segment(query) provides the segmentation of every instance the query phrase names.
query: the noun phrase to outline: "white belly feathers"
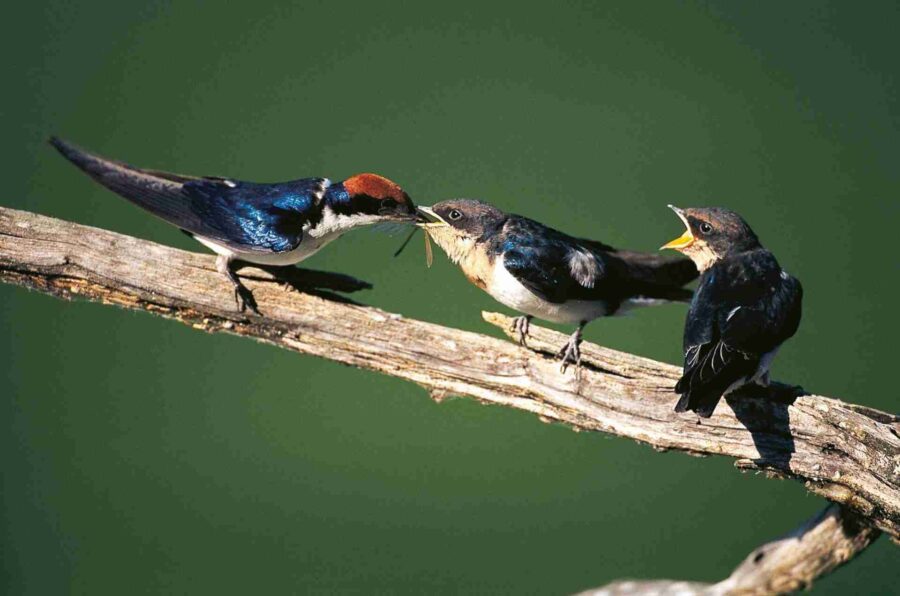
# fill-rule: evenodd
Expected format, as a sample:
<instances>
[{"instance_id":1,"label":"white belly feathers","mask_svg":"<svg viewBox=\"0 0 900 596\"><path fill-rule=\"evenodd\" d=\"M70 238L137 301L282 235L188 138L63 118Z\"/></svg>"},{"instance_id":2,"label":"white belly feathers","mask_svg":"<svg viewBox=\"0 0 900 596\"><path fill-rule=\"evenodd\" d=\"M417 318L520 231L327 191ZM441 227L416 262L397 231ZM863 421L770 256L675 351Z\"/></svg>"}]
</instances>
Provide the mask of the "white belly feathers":
<instances>
[{"instance_id":1,"label":"white belly feathers","mask_svg":"<svg viewBox=\"0 0 900 596\"><path fill-rule=\"evenodd\" d=\"M495 259L491 278L485 289L497 301L514 310L551 322L569 324L576 324L582 321L589 321L606 314L606 305L601 301L587 301L573 300L557 304L546 301L533 293L514 277L505 267L502 256Z\"/></svg>"},{"instance_id":2,"label":"white belly feathers","mask_svg":"<svg viewBox=\"0 0 900 596\"><path fill-rule=\"evenodd\" d=\"M280 253L270 252L237 251L209 239L198 236L194 238L218 254L250 263L274 266L285 266L292 265L304 260L317 252L328 243L338 238L345 230L336 230L317 237L305 235L299 245L294 250Z\"/></svg>"}]
</instances>

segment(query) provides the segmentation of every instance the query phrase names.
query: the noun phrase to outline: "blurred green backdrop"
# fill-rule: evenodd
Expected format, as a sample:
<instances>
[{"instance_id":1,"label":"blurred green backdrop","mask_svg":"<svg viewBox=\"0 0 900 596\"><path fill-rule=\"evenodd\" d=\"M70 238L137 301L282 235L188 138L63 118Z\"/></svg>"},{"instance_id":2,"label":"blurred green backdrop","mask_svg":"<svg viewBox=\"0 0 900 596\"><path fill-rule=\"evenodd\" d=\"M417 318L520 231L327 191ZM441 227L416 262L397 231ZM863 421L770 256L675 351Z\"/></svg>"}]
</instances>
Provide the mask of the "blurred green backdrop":
<instances>
[{"instance_id":1,"label":"blurred green backdrop","mask_svg":"<svg viewBox=\"0 0 900 596\"><path fill-rule=\"evenodd\" d=\"M400 181L420 204L457 196L479 197L570 231L627 247L653 250L682 231L666 205L724 204L741 212L807 290L803 325L776 362L775 377L858 403L897 412L892 373L896 352L898 145L897 65L900 12L895 2L831 3L558 2L545 4L276 2L71 2L48 0L7 6L3 37L2 143L5 187L0 203L198 250L203 248L91 182L43 143L54 132L107 155L150 167L263 181L374 170ZM92 304L70 304L0 285L0 448L3 477L2 574L6 593L280 593L299 592L564 594L622 577L721 579L755 546L788 530L824 505L797 484L740 475L727 460L658 453L632 442L543 424L532 416L460 399L436 405L417 386L227 336L209 336L167 321ZM389 258L401 237L358 231L320 253L307 265L357 275L376 284L360 298L378 307L470 330L497 333L480 321L479 310L499 308L438 254L433 270L425 270L419 240L400 259ZM589 340L677 363L684 308L670 306L588 326ZM819 584L819 594L889 593L900 579L897 547L883 540L858 560Z\"/></svg>"}]
</instances>

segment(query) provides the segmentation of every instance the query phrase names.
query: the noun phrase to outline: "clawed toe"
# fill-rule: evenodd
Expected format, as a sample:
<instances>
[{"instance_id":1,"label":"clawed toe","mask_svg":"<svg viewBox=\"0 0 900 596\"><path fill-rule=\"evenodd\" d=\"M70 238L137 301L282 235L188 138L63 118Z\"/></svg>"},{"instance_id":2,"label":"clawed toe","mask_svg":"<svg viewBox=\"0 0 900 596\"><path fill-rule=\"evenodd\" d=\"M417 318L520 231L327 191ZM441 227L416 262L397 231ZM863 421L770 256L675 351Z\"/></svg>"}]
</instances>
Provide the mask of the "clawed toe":
<instances>
[{"instance_id":1,"label":"clawed toe","mask_svg":"<svg viewBox=\"0 0 900 596\"><path fill-rule=\"evenodd\" d=\"M582 338L582 331L584 324L583 322L571 336L569 340L563 348L559 351L558 356L561 360L560 372L564 374L570 364L574 365L576 370L576 376L580 368L581 358L580 345Z\"/></svg>"},{"instance_id":2,"label":"clawed toe","mask_svg":"<svg viewBox=\"0 0 900 596\"><path fill-rule=\"evenodd\" d=\"M526 346L526 341L529 333L531 316L521 316L514 319L510 330L517 332L519 345Z\"/></svg>"},{"instance_id":3,"label":"clawed toe","mask_svg":"<svg viewBox=\"0 0 900 596\"><path fill-rule=\"evenodd\" d=\"M564 374L570 364L574 365L576 368L580 367L581 357L579 343L571 340L559 351L557 355L561 360L560 372Z\"/></svg>"}]
</instances>

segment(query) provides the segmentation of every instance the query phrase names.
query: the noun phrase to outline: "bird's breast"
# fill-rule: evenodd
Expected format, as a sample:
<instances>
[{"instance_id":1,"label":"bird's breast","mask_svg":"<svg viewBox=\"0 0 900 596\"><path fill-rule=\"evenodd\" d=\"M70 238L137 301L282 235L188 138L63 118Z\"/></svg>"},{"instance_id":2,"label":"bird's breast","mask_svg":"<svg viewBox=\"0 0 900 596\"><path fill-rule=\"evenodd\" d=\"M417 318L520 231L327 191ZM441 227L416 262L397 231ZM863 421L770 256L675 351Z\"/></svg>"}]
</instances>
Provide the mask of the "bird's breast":
<instances>
[{"instance_id":1,"label":"bird's breast","mask_svg":"<svg viewBox=\"0 0 900 596\"><path fill-rule=\"evenodd\" d=\"M458 263L463 273L470 282L481 289L490 292L488 289L493 273L493 267L495 259L491 258L487 251L476 247L460 256Z\"/></svg>"},{"instance_id":2,"label":"bird's breast","mask_svg":"<svg viewBox=\"0 0 900 596\"><path fill-rule=\"evenodd\" d=\"M495 299L502 304L514 310L551 322L569 324L576 324L582 321L589 321L607 314L607 304L603 301L570 300L560 303L554 303L540 297L525 286L505 267L502 256L494 260L488 282L484 289Z\"/></svg>"}]
</instances>

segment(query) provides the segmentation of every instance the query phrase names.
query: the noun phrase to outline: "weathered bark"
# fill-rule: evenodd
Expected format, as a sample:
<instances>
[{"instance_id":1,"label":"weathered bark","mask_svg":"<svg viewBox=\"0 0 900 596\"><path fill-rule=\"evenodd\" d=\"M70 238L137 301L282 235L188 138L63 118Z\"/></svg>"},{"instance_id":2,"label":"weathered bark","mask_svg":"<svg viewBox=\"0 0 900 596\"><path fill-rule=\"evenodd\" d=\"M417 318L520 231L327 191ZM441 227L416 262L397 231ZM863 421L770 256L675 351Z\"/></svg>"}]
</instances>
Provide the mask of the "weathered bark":
<instances>
[{"instance_id":1,"label":"weathered bark","mask_svg":"<svg viewBox=\"0 0 900 596\"><path fill-rule=\"evenodd\" d=\"M436 400L454 394L522 409L581 430L601 431L645 442L656 449L733 457L739 469L756 469L802 481L808 490L846 507L895 539L900 539L900 417L818 395L804 395L793 401L747 396L721 404L709 420L673 412L673 387L679 368L585 342L582 375L562 374L552 354L565 340L561 334L532 325L530 349L479 334L452 329L341 300L329 290L354 290L364 285L348 277L322 273L298 273L323 290L316 293L288 292L268 273L251 267L240 271L259 303L263 317L237 312L230 286L216 271L213 256L177 250L143 240L21 211L0 208L0 279L65 298L77 296L173 318L209 332L224 331L409 380L424 386ZM486 313L486 320L509 330L510 318ZM767 391L768 398L786 394L776 387Z\"/></svg>"},{"instance_id":2,"label":"weathered bark","mask_svg":"<svg viewBox=\"0 0 900 596\"><path fill-rule=\"evenodd\" d=\"M869 525L856 514L833 503L785 537L763 545L753 551L728 578L715 584L665 580L621 580L600 588L582 592L577 596L700 596L786 594L810 588L815 580L847 562L867 547L879 536L880 532Z\"/></svg>"}]
</instances>

